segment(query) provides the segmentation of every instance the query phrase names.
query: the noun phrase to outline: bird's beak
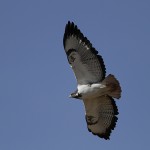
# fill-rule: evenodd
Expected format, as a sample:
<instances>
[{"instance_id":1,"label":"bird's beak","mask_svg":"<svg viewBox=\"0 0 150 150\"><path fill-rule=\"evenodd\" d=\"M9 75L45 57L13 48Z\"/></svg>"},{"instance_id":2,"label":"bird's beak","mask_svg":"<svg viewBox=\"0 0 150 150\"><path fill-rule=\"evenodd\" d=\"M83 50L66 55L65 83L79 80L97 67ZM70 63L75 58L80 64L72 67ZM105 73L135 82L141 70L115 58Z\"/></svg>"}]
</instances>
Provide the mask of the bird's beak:
<instances>
[{"instance_id":1,"label":"bird's beak","mask_svg":"<svg viewBox=\"0 0 150 150\"><path fill-rule=\"evenodd\" d=\"M72 98L71 94L70 96L69 94L69 98Z\"/></svg>"}]
</instances>

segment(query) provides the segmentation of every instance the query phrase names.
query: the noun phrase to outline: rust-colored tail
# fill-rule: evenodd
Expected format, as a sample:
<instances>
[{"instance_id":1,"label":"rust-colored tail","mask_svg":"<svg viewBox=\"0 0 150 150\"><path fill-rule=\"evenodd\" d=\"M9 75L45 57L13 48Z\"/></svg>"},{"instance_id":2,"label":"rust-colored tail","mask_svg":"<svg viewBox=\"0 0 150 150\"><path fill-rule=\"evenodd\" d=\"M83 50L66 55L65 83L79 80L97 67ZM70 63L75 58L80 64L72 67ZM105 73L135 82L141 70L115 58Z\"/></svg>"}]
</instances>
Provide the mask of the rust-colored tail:
<instances>
[{"instance_id":1,"label":"rust-colored tail","mask_svg":"<svg viewBox=\"0 0 150 150\"><path fill-rule=\"evenodd\" d=\"M106 85L106 88L108 88L108 95L114 98L115 98L119 99L121 96L121 88L119 82L115 77L114 75L110 74L103 80L102 84Z\"/></svg>"}]
</instances>

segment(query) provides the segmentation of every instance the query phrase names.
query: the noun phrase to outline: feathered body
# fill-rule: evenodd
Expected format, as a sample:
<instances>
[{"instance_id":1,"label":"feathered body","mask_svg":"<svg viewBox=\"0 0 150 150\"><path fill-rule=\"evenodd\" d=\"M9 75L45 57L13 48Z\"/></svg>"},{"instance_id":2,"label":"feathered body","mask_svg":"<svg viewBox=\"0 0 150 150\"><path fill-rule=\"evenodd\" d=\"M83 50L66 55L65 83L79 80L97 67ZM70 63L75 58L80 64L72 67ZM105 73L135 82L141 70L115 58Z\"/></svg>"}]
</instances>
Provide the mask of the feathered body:
<instances>
[{"instance_id":1,"label":"feathered body","mask_svg":"<svg viewBox=\"0 0 150 150\"><path fill-rule=\"evenodd\" d=\"M121 96L121 89L120 85L118 81L114 76L110 74L106 77L106 69L102 58L95 49L87 38L85 37L74 23L68 22L65 29L64 37L63 42L65 51L70 65L73 70L78 84L75 92L70 95L70 97L79 99L83 100L85 108L86 114L85 116L87 124L88 130L93 133L93 134L105 139L109 139L110 133L115 127L117 119L118 111L117 107L113 98L119 99Z\"/></svg>"}]
</instances>

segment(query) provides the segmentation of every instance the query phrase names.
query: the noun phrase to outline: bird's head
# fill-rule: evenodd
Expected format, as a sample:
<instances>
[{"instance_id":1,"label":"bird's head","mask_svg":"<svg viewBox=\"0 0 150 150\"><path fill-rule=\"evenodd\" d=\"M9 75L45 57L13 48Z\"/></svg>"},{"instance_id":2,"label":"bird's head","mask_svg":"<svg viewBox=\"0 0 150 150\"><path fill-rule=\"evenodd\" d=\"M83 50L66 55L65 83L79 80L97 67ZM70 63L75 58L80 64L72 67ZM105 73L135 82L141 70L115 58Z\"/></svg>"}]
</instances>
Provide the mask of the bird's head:
<instances>
[{"instance_id":1,"label":"bird's head","mask_svg":"<svg viewBox=\"0 0 150 150\"><path fill-rule=\"evenodd\" d=\"M81 94L77 93L71 93L69 96L69 98L73 98L80 99L81 98Z\"/></svg>"}]
</instances>

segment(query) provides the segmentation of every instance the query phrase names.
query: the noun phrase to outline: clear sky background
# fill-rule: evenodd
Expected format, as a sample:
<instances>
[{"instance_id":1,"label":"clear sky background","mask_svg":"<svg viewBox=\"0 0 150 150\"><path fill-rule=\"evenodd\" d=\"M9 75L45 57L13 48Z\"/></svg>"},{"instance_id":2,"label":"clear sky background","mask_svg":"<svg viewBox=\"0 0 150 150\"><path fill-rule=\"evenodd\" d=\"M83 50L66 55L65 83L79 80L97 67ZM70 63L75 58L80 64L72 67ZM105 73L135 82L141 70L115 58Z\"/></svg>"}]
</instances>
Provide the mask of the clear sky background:
<instances>
[{"instance_id":1,"label":"clear sky background","mask_svg":"<svg viewBox=\"0 0 150 150\"><path fill-rule=\"evenodd\" d=\"M0 150L92 150L98 149L105 150L126 150L134 149L138 150L150 148L150 80L150 0L100 0L86 1L76 0L74 1L68 0L2 0L0 2ZM68 95L76 89L76 81L72 71L68 64L63 47L63 39L64 29L68 20L75 22L84 34L88 38L103 57L107 70L107 74L112 73L117 77L121 84L123 90L121 99L116 101L120 114L117 126L111 135L110 140L106 141L91 134L87 129L84 114L84 108L81 101L68 98Z\"/></svg>"}]
</instances>

